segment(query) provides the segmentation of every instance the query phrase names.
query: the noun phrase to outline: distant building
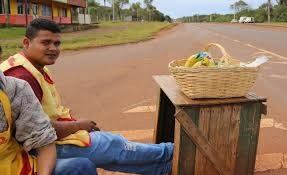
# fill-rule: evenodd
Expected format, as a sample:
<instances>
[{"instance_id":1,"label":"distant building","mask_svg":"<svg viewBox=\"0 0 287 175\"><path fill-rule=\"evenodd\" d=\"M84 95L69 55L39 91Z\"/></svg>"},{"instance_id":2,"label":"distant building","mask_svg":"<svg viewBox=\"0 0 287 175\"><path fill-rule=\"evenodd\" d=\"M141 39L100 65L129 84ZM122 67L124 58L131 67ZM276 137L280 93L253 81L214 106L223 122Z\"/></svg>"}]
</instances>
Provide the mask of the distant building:
<instances>
[{"instance_id":1,"label":"distant building","mask_svg":"<svg viewBox=\"0 0 287 175\"><path fill-rule=\"evenodd\" d=\"M123 17L123 20L126 21L131 22L133 18L131 17L133 16L127 16Z\"/></svg>"},{"instance_id":2,"label":"distant building","mask_svg":"<svg viewBox=\"0 0 287 175\"><path fill-rule=\"evenodd\" d=\"M9 23L10 25L19 26L26 26L29 22L35 18L44 18L53 20L59 24L74 24L76 23L85 24L89 23L90 19L89 15L85 14L87 4L86 0L8 0L9 18L10 18ZM5 0L0 0L0 25L6 24Z\"/></svg>"}]
</instances>

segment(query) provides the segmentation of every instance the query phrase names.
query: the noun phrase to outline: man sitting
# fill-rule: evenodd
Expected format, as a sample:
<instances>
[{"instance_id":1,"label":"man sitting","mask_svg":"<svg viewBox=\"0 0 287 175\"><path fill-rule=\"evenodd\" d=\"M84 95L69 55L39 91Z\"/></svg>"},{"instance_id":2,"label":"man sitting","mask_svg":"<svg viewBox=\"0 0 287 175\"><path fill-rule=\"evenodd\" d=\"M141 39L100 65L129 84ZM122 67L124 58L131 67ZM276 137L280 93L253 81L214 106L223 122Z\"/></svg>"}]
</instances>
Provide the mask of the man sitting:
<instances>
[{"instance_id":1,"label":"man sitting","mask_svg":"<svg viewBox=\"0 0 287 175\"><path fill-rule=\"evenodd\" d=\"M71 117L70 110L62 106L59 95L54 82L49 71L46 66L54 64L59 56L61 40L60 30L56 23L52 21L44 19L36 19L31 22L26 31L26 35L23 40L23 51L11 57L0 65L1 70L5 71L5 75L13 76L27 81L31 86L35 94L41 103L44 110L53 122L53 125L56 130L59 139L57 142L57 156L60 158L85 157L90 159L96 166L107 170L141 174L157 175L170 173L171 169L171 164L173 152L173 143L150 144L146 144L131 142L119 135L115 135L107 132L98 131L97 123L89 120L76 120Z\"/></svg>"},{"instance_id":2,"label":"man sitting","mask_svg":"<svg viewBox=\"0 0 287 175\"><path fill-rule=\"evenodd\" d=\"M0 72L0 141L0 172L4 175L33 175L37 173L40 175L49 175L53 172L54 175L82 175L80 174L96 175L96 167L88 158L82 158L58 159L56 163L56 148L54 142L57 138L56 133L50 122L49 118L44 112L39 102L31 88L27 82L11 77L5 77L1 71ZM36 157L28 153L30 150L36 150ZM55 164L56 164L56 168L54 169Z\"/></svg>"}]
</instances>

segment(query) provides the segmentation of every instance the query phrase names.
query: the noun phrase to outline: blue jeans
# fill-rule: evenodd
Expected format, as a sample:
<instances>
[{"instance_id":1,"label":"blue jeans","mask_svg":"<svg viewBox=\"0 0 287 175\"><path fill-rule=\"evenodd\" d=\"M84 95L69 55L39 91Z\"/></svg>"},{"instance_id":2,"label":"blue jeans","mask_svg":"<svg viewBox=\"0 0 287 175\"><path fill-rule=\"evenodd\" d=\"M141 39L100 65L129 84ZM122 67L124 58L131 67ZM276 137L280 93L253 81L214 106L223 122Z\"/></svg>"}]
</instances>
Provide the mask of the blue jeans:
<instances>
[{"instance_id":1,"label":"blue jeans","mask_svg":"<svg viewBox=\"0 0 287 175\"><path fill-rule=\"evenodd\" d=\"M95 163L94 165L89 159L85 158L69 158L67 159L57 159L57 161L56 166L52 175L83 175L81 174L90 175L97 175Z\"/></svg>"},{"instance_id":2,"label":"blue jeans","mask_svg":"<svg viewBox=\"0 0 287 175\"><path fill-rule=\"evenodd\" d=\"M57 145L57 154L58 158L64 158L83 157L88 158L94 163L97 168L102 168L106 170L123 172L130 173L152 175L160 175L169 173L171 170L171 163L173 155L173 143L147 144L131 142L119 135L114 134L106 132L99 131L90 133L91 139L91 146L84 148L72 145Z\"/></svg>"}]
</instances>

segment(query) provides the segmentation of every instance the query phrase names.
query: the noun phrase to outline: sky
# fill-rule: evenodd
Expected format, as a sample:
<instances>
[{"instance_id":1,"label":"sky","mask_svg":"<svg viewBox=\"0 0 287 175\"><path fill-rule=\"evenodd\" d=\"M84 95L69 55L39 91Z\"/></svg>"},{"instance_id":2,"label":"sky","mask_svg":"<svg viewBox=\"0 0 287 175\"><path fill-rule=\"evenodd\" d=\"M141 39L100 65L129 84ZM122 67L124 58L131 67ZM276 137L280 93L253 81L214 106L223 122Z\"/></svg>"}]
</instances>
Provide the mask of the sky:
<instances>
[{"instance_id":1,"label":"sky","mask_svg":"<svg viewBox=\"0 0 287 175\"><path fill-rule=\"evenodd\" d=\"M177 18L185 16L190 16L196 14L206 14L219 13L221 14L232 13L231 8L230 10L230 5L237 1L238 0L154 0L153 5L159 10L165 14L170 16L173 18ZM253 8L255 8L268 1L266 0L243 0L247 3ZM130 2L136 2L138 1L143 2L143 0L130 0ZM277 1L275 0L271 0L275 3ZM102 0L97 0L100 1L104 1Z\"/></svg>"}]
</instances>

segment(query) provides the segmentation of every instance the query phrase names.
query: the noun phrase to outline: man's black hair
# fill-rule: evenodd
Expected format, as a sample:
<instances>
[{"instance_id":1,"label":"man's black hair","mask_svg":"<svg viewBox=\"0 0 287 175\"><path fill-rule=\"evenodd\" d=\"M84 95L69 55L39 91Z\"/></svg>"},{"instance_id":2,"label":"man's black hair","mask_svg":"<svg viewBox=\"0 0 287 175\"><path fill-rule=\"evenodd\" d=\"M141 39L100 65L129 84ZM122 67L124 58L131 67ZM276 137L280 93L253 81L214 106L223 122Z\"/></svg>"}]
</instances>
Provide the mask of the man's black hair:
<instances>
[{"instance_id":1,"label":"man's black hair","mask_svg":"<svg viewBox=\"0 0 287 175\"><path fill-rule=\"evenodd\" d=\"M41 18L37 18L37 19L32 20L30 24L27 27L25 36L30 39L34 39L37 35L40 30L45 30L49 31L53 33L61 33L61 31L59 27L54 21L46 19Z\"/></svg>"}]
</instances>

